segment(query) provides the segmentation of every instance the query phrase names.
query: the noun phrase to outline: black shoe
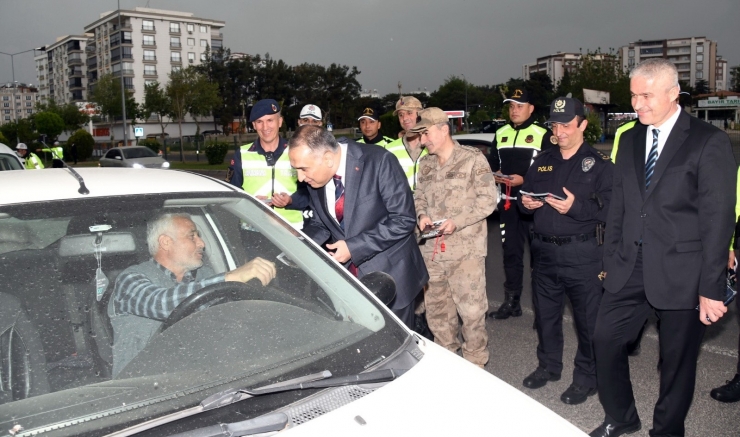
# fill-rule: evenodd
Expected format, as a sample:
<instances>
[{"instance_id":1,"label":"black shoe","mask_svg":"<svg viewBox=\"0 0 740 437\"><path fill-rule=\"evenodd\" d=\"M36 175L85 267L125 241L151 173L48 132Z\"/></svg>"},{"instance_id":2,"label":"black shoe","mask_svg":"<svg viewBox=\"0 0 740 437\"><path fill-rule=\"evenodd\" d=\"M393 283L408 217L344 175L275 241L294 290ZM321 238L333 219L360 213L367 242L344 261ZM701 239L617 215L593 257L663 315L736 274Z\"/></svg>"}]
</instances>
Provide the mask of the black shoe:
<instances>
[{"instance_id":1,"label":"black shoe","mask_svg":"<svg viewBox=\"0 0 740 437\"><path fill-rule=\"evenodd\" d=\"M641 428L641 423L639 419L635 423L624 425L615 425L603 423L589 434L590 437L615 437L627 434L631 434L640 430Z\"/></svg>"},{"instance_id":2,"label":"black shoe","mask_svg":"<svg viewBox=\"0 0 740 437\"><path fill-rule=\"evenodd\" d=\"M506 319L510 317L518 317L522 315L522 311L520 303L520 296L509 292L505 292L505 300L503 304L495 311L490 312L488 316L494 319L502 320Z\"/></svg>"},{"instance_id":3,"label":"black shoe","mask_svg":"<svg viewBox=\"0 0 740 437\"><path fill-rule=\"evenodd\" d=\"M716 400L723 402L730 403L740 401L740 374L736 374L734 378L730 381L726 381L726 385L717 388L711 389L710 396Z\"/></svg>"},{"instance_id":4,"label":"black shoe","mask_svg":"<svg viewBox=\"0 0 740 437\"><path fill-rule=\"evenodd\" d=\"M588 397L594 395L598 390L594 387L587 387L572 383L566 391L562 394L560 398L565 404L574 405L580 404L586 401Z\"/></svg>"},{"instance_id":5,"label":"black shoe","mask_svg":"<svg viewBox=\"0 0 740 437\"><path fill-rule=\"evenodd\" d=\"M524 379L523 384L526 388L536 389L540 388L546 385L547 382L552 381L559 381L562 375L551 373L539 366L534 372Z\"/></svg>"}]
</instances>

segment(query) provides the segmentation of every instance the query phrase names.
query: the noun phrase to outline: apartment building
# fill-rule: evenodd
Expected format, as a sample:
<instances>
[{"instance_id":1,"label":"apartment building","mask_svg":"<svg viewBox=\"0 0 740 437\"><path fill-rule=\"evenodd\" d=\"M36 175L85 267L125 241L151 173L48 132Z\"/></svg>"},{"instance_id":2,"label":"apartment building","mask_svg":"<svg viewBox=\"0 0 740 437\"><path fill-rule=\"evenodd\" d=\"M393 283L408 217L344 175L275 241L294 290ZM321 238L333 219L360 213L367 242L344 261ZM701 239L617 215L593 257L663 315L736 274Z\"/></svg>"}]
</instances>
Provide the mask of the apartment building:
<instances>
[{"instance_id":1,"label":"apartment building","mask_svg":"<svg viewBox=\"0 0 740 437\"><path fill-rule=\"evenodd\" d=\"M558 51L554 54L538 58L534 63L523 65L522 76L525 80L529 80L532 73L543 72L549 76L553 84L557 84L562 78L566 71L571 73L580 65L583 53L571 53ZM603 61L609 56L600 53L592 54L594 60Z\"/></svg>"},{"instance_id":2,"label":"apartment building","mask_svg":"<svg viewBox=\"0 0 740 437\"><path fill-rule=\"evenodd\" d=\"M57 38L55 43L46 46L44 50L37 51L35 58L36 70L40 102L46 102L51 99L60 104L66 104L72 102L82 102L87 100L87 81L85 67L85 56L86 42L91 35L65 35Z\"/></svg>"},{"instance_id":3,"label":"apartment building","mask_svg":"<svg viewBox=\"0 0 740 437\"><path fill-rule=\"evenodd\" d=\"M717 53L717 43L703 36L692 37L632 42L625 46L620 47L618 51L621 66L625 69L630 69L644 60L654 58L663 58L667 59L676 65L679 75L679 80L686 81L694 87L697 81L706 80L710 90L715 91L728 90L728 74L726 61L718 62L721 58Z\"/></svg>"},{"instance_id":4,"label":"apartment building","mask_svg":"<svg viewBox=\"0 0 740 437\"><path fill-rule=\"evenodd\" d=\"M0 125L29 117L36 112L36 106L39 96L38 89L32 86L16 82L14 83L7 83L0 86Z\"/></svg>"},{"instance_id":5,"label":"apartment building","mask_svg":"<svg viewBox=\"0 0 740 437\"><path fill-rule=\"evenodd\" d=\"M226 22L222 21L195 17L193 13L137 7L133 10L124 10L101 13L99 19L85 27L84 31L92 36L86 41L88 90L92 91L98 78L105 74L111 73L117 77L123 75L124 87L132 91L137 102L144 102L144 85L155 82L166 84L170 73L190 65L197 65L205 60L206 50L219 50L223 45L223 35L221 31Z\"/></svg>"}]
</instances>

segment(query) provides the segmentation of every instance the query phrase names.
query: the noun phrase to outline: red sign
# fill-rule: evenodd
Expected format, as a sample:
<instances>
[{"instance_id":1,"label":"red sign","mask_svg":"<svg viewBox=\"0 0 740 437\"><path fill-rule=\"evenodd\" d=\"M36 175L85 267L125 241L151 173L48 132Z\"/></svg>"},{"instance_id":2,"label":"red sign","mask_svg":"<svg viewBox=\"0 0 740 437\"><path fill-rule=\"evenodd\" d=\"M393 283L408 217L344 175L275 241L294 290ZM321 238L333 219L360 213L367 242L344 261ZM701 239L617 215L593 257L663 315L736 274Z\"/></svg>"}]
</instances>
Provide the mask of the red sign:
<instances>
[{"instance_id":1,"label":"red sign","mask_svg":"<svg viewBox=\"0 0 740 437\"><path fill-rule=\"evenodd\" d=\"M460 110L456 110L458 111L444 111L448 116L450 118L463 118L465 115L464 111Z\"/></svg>"}]
</instances>

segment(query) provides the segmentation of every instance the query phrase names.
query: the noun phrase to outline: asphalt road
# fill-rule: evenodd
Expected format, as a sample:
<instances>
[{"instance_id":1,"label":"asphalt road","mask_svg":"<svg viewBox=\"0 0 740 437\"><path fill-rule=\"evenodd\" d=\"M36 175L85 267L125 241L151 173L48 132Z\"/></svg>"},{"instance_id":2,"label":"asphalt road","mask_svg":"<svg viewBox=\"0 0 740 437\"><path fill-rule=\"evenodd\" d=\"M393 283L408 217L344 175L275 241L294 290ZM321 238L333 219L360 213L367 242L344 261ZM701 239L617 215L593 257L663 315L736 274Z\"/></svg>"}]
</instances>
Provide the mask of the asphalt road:
<instances>
[{"instance_id":1,"label":"asphalt road","mask_svg":"<svg viewBox=\"0 0 740 437\"><path fill-rule=\"evenodd\" d=\"M590 397L585 403L573 406L562 403L559 398L572 381L573 361L577 345L577 341L570 307L567 303L564 313L564 370L560 381L548 383L545 387L535 390L524 388L521 381L537 367L536 349L537 343L536 332L532 329L534 318L531 300L531 279L528 260L529 255L525 253L525 265L524 290L522 300L523 316L504 320L487 319L489 339L490 360L486 367L488 371L554 411L588 433L602 422L604 414L597 395ZM734 376L737 367L739 325L736 307L733 302L728 313L716 324L708 328L700 354L695 395L686 423L686 436L736 437L740 435L740 403L723 404L712 399L708 394L711 389L723 384ZM643 429L632 436L647 436L652 423L652 411L658 396L659 374L657 370L658 354L658 338L654 318L645 333L640 355L630 358L631 373L638 412L643 424ZM486 264L487 290L490 309L497 308L503 299L503 269L498 217L495 212L489 221L489 246ZM496 435L496 424L491 422L491 435Z\"/></svg>"}]
</instances>

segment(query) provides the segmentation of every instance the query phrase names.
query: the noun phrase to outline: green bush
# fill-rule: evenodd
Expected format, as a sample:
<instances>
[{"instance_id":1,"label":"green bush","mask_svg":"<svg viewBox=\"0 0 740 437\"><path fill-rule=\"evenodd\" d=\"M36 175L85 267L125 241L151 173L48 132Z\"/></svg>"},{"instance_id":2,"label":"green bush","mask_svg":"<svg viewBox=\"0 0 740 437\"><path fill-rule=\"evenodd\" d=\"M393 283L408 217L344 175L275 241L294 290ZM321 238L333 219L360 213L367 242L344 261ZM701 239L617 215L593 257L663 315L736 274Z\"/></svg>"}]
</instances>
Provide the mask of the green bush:
<instances>
[{"instance_id":1,"label":"green bush","mask_svg":"<svg viewBox=\"0 0 740 437\"><path fill-rule=\"evenodd\" d=\"M64 146L64 156L66 161L72 159L71 148L73 144L77 144L77 149L78 161L84 161L90 158L92 155L95 142L91 134L84 129L80 129L73 133L69 138Z\"/></svg>"},{"instance_id":2,"label":"green bush","mask_svg":"<svg viewBox=\"0 0 740 437\"><path fill-rule=\"evenodd\" d=\"M149 148L156 153L160 151L161 146L160 144L156 139L152 138L148 138L138 142L139 147L140 146L144 146Z\"/></svg>"},{"instance_id":3,"label":"green bush","mask_svg":"<svg viewBox=\"0 0 740 437\"><path fill-rule=\"evenodd\" d=\"M384 136L394 139L398 138L398 134L402 129L397 116L394 116L392 112L388 112L380 116L381 127L379 133ZM362 135L361 130L360 132L358 128L359 135Z\"/></svg>"},{"instance_id":4,"label":"green bush","mask_svg":"<svg viewBox=\"0 0 740 437\"><path fill-rule=\"evenodd\" d=\"M588 120L588 124L584 133L584 140L591 145L593 145L599 142L602 134L601 120L597 112L589 112L586 118Z\"/></svg>"},{"instance_id":5,"label":"green bush","mask_svg":"<svg viewBox=\"0 0 740 437\"><path fill-rule=\"evenodd\" d=\"M207 157L209 165L215 165L222 164L229 150L230 146L229 142L217 141L208 142L205 147L205 153Z\"/></svg>"},{"instance_id":6,"label":"green bush","mask_svg":"<svg viewBox=\"0 0 740 437\"><path fill-rule=\"evenodd\" d=\"M10 147L9 141L7 139L2 133L1 131L0 133L0 143L4 144Z\"/></svg>"}]
</instances>

